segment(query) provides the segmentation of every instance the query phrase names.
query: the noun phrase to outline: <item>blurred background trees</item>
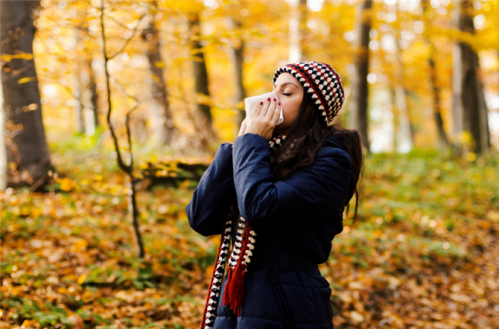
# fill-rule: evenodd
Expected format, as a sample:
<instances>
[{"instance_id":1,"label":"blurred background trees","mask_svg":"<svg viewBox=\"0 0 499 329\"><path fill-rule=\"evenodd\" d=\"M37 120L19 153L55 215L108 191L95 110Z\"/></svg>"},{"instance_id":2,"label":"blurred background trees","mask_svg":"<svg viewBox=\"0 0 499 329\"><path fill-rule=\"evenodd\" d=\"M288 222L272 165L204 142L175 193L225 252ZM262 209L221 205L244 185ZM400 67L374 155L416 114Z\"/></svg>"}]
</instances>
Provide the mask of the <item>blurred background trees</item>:
<instances>
[{"instance_id":1,"label":"blurred background trees","mask_svg":"<svg viewBox=\"0 0 499 329\"><path fill-rule=\"evenodd\" d=\"M119 145L129 143L127 159L121 161L133 182L131 143L138 144L136 150L161 156L191 156L212 154L220 142L232 142L244 117L244 98L271 90L273 73L280 65L301 60L314 60L330 63L342 77L347 98L337 122L360 131L366 152L408 152L414 148L440 148L471 162L499 148L499 103L498 24L494 18L499 10L498 1L427 1L361 0L357 1L291 0L281 1L209 0L114 3L104 1L103 25L99 24L100 2L85 0L71 2L43 0L22 2L2 1L2 136L1 187L29 186L33 190L40 189L56 172L51 163L49 145L73 136L98 136L101 146L115 148L117 160L121 158ZM103 127L104 118L113 106L113 114L107 126ZM106 43L110 57L104 60L102 49ZM101 26L106 26L107 34L103 39Z\"/></svg>"},{"instance_id":2,"label":"blurred background trees","mask_svg":"<svg viewBox=\"0 0 499 329\"><path fill-rule=\"evenodd\" d=\"M110 70L122 88L153 99L140 105L131 124L135 142L173 154L210 154L219 142L232 141L244 116L243 98L270 91L273 71L281 65L298 60L315 60L329 63L340 73L348 98L338 121L348 127L361 130L367 151L407 152L415 147L420 148L454 146L455 153L471 159L498 148L499 140L498 52L497 1L336 1L332 0L247 1L141 1L121 4L105 3L110 9L105 18L111 35L110 44L129 38L130 28L140 15L146 15L136 34L111 64ZM2 76L4 119L4 143L8 148L3 172L8 174L7 185L32 184L49 171L48 149L43 141L47 139L49 143L74 134L92 135L102 123L105 111L104 78L99 38L100 28L96 21L99 9L94 1L86 0L69 2L44 0L37 6L8 1L2 2ZM18 20L22 12L34 7L38 8L26 14L35 22L35 27L21 26ZM117 109L115 120L119 123L124 97L112 99ZM26 6L17 11L8 6ZM103 143L110 143L105 134ZM32 166L40 167L38 174Z\"/></svg>"}]
</instances>

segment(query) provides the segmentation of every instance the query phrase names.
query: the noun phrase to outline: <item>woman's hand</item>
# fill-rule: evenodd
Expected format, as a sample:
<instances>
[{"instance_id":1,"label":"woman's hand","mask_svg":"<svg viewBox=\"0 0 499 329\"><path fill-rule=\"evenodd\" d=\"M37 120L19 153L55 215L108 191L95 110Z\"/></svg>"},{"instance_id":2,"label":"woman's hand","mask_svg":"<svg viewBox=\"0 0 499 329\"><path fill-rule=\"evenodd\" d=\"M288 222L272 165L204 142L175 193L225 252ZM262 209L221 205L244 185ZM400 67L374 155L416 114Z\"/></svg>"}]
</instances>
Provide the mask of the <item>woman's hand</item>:
<instances>
[{"instance_id":1,"label":"woman's hand","mask_svg":"<svg viewBox=\"0 0 499 329\"><path fill-rule=\"evenodd\" d=\"M247 123L248 118L246 118L242 121L241 126L239 132L238 137L245 134L246 133Z\"/></svg>"},{"instance_id":2,"label":"woman's hand","mask_svg":"<svg viewBox=\"0 0 499 329\"><path fill-rule=\"evenodd\" d=\"M274 129L279 118L279 114L280 110L278 106L276 106L281 104L276 104L277 98L272 99L268 98L267 102L261 102L256 109L254 115L250 118L246 124L246 129L245 133L252 133L257 134L269 140L271 139Z\"/></svg>"}]
</instances>

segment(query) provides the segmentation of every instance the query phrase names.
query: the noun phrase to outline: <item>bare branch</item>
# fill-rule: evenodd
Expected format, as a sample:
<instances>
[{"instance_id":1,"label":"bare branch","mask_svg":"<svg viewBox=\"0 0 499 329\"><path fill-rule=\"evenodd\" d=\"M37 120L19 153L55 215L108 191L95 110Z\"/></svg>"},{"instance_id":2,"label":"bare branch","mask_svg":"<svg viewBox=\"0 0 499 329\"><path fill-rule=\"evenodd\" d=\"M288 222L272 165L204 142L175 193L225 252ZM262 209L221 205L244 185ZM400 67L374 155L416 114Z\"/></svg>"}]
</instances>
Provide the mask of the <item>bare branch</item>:
<instances>
[{"instance_id":1,"label":"bare branch","mask_svg":"<svg viewBox=\"0 0 499 329\"><path fill-rule=\"evenodd\" d=\"M121 53L123 53L122 52L130 42L137 32L141 22L142 22L142 19L147 15L143 14L139 19L139 21L136 26L132 29L132 35L128 38L126 39L121 48L117 51L111 56L108 57L108 59L112 59Z\"/></svg>"},{"instance_id":2,"label":"bare branch","mask_svg":"<svg viewBox=\"0 0 499 329\"><path fill-rule=\"evenodd\" d=\"M104 23L104 15L103 0L101 2L101 14L100 18L101 28L102 50L103 55L104 59L104 66L106 79L107 93L108 110L107 115L107 120L113 140L117 157L117 161L118 165L121 169L127 173L131 173L132 168L124 163L121 153L119 149L119 143L113 127L111 121L112 106L111 97L110 80L110 76L108 68L108 63L110 59L107 55L106 48L105 28Z\"/></svg>"},{"instance_id":3,"label":"bare branch","mask_svg":"<svg viewBox=\"0 0 499 329\"><path fill-rule=\"evenodd\" d=\"M113 76L111 78L113 81L117 86L123 94L132 99L136 102L138 102L138 99L134 96L128 93L120 82Z\"/></svg>"},{"instance_id":4,"label":"bare branch","mask_svg":"<svg viewBox=\"0 0 499 329\"><path fill-rule=\"evenodd\" d=\"M15 78L21 74L19 73L22 73L28 70L34 66L34 61L30 61L30 63L26 65L22 68L18 70L13 71L12 74L8 75L4 75L4 77L2 77L1 81L6 81Z\"/></svg>"},{"instance_id":5,"label":"bare branch","mask_svg":"<svg viewBox=\"0 0 499 329\"><path fill-rule=\"evenodd\" d=\"M131 137L130 122L130 118L133 111L138 108L139 102L137 102L134 107L133 107L127 112L126 117L125 124L127 133L129 150L130 160L130 167L133 167L133 162L132 143Z\"/></svg>"},{"instance_id":6,"label":"bare branch","mask_svg":"<svg viewBox=\"0 0 499 329\"><path fill-rule=\"evenodd\" d=\"M109 57L107 56L104 17L104 0L101 0L100 11L101 34L102 44L102 51L104 59L104 67L105 71L108 107L107 120L114 143L117 158L118 166L127 174L130 179L129 202L129 208L131 213L132 223L134 231L134 236L137 247L138 257L143 258L145 252L142 237L139 228L139 213L136 198L136 190L137 178L134 177L133 172L133 158L131 136L130 126L129 124L131 113L137 108L140 103L137 99L127 94L121 84L117 83L117 84L122 91L130 97L135 99L135 105L127 112L126 119L126 125L129 148L130 163L129 165L125 164L119 150L119 145L118 140L111 122L112 105L110 83L111 79L108 66L110 60L123 51L126 46L134 36L141 21L144 15L140 19L131 36L115 54Z\"/></svg>"}]
</instances>

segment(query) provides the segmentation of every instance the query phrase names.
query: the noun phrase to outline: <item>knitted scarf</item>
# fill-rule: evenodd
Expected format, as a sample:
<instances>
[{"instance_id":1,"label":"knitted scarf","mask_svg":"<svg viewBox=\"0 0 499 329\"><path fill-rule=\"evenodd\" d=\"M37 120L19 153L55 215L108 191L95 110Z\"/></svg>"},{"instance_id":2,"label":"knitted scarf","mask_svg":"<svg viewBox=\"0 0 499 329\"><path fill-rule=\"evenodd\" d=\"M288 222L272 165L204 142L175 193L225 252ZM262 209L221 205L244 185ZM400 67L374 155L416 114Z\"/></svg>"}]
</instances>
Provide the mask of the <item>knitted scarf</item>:
<instances>
[{"instance_id":1,"label":"knitted scarf","mask_svg":"<svg viewBox=\"0 0 499 329\"><path fill-rule=\"evenodd\" d=\"M239 317L244 295L244 284L245 274L248 270L255 245L257 235L244 218L239 214L239 222L233 247L228 263L227 280L222 300L222 305L227 305ZM233 224L230 214L225 221L210 285L208 291L208 295L201 323L201 329L210 329L213 327L218 303L220 298L220 294L224 278L225 268L229 253L232 226ZM287 137L275 131L272 137L269 141L269 145L271 150L271 155L281 146L282 141ZM271 156L271 163L275 160ZM232 205L230 211L234 210Z\"/></svg>"}]
</instances>

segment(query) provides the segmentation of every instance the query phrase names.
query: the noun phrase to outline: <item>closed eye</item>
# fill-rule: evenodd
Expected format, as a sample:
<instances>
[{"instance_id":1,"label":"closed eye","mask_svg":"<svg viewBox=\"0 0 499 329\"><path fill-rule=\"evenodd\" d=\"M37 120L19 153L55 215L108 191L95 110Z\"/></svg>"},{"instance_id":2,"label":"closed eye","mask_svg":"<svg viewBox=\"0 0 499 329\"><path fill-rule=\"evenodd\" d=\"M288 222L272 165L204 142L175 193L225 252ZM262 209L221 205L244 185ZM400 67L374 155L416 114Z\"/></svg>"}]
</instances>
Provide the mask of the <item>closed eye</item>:
<instances>
[{"instance_id":1,"label":"closed eye","mask_svg":"<svg viewBox=\"0 0 499 329\"><path fill-rule=\"evenodd\" d=\"M291 94L291 93L281 93L286 96L292 95Z\"/></svg>"}]
</instances>

